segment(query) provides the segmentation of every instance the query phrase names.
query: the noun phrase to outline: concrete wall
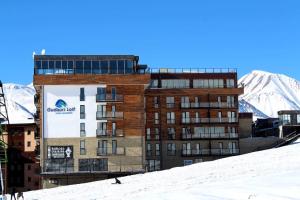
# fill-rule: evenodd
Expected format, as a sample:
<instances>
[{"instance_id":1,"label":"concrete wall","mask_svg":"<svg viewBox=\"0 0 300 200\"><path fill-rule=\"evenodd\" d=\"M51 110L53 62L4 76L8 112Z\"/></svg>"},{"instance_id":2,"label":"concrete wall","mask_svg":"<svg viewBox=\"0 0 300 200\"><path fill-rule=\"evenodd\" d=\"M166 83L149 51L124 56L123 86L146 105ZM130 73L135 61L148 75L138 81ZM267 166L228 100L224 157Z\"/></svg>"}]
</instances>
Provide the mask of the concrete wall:
<instances>
[{"instance_id":1,"label":"concrete wall","mask_svg":"<svg viewBox=\"0 0 300 200\"><path fill-rule=\"evenodd\" d=\"M252 138L244 138L240 139L240 154L250 153L251 152L258 150L262 150L270 148L271 145L283 140L277 137L254 137Z\"/></svg>"}]
</instances>

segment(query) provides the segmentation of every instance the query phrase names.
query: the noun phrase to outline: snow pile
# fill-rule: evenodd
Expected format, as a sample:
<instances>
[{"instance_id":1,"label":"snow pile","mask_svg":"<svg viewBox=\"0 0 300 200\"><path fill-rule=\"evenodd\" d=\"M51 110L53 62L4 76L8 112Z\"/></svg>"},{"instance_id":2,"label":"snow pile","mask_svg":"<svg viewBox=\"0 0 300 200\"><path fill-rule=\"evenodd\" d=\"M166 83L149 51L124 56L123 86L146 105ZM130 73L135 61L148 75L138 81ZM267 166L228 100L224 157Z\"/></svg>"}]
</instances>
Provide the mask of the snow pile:
<instances>
[{"instance_id":1,"label":"snow pile","mask_svg":"<svg viewBox=\"0 0 300 200\"><path fill-rule=\"evenodd\" d=\"M32 123L34 122L33 118L33 114L37 111L34 104L34 100L35 90L32 84L26 85L22 85L10 83L6 84L3 84L3 87L7 106L9 119L11 124L24 123Z\"/></svg>"},{"instance_id":2,"label":"snow pile","mask_svg":"<svg viewBox=\"0 0 300 200\"><path fill-rule=\"evenodd\" d=\"M263 115L261 114L271 117L278 117L277 112L280 110L300 110L300 82L294 79L282 74L275 74L267 72L255 70L239 79L239 84L244 84L244 94L239 97L240 103L240 111L247 110L254 113L254 116L259 117ZM254 107L251 108L245 106L245 102ZM241 101L244 100L244 105Z\"/></svg>"},{"instance_id":3,"label":"snow pile","mask_svg":"<svg viewBox=\"0 0 300 200\"><path fill-rule=\"evenodd\" d=\"M239 200L249 199L262 200L268 200L299 199L300 197L300 140L294 144L280 148L262 151L249 154L222 159L216 161L200 163L189 166L170 169L163 171L137 175L120 178L122 185L111 184L114 180L107 180L43 190L28 192L24 194L26 200L53 200L84 199L88 200L97 199L101 200L116 199L130 200L139 199L147 200L160 199L180 200L185 199L201 199L218 200L222 199Z\"/></svg>"}]
</instances>

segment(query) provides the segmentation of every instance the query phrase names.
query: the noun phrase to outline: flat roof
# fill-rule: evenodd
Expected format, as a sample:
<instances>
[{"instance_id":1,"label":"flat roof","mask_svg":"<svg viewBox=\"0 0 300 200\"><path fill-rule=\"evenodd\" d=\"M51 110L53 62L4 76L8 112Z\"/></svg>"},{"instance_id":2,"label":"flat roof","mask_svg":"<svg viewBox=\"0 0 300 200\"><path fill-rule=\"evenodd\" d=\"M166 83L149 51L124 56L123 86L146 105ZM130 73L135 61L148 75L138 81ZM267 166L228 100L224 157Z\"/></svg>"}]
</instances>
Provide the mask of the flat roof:
<instances>
[{"instance_id":1,"label":"flat roof","mask_svg":"<svg viewBox=\"0 0 300 200\"><path fill-rule=\"evenodd\" d=\"M83 60L81 59L91 60L95 59L96 60L103 60L120 59L126 59L139 60L139 56L131 55L34 55L34 60L42 60L47 59L54 60L58 59L62 60L66 59L66 60L70 59L77 60Z\"/></svg>"}]
</instances>

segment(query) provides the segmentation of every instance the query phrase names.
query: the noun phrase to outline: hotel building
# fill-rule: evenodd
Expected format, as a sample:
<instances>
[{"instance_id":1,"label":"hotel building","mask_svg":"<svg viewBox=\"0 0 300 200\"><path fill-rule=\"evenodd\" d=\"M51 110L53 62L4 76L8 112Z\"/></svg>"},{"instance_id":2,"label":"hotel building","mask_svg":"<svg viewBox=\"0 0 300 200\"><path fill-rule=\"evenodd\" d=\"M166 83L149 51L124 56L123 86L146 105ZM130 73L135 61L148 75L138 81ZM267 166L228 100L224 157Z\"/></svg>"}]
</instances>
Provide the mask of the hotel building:
<instances>
[{"instance_id":1,"label":"hotel building","mask_svg":"<svg viewBox=\"0 0 300 200\"><path fill-rule=\"evenodd\" d=\"M236 70L226 69L208 71L204 69L176 71L164 69L154 70L148 69L146 65L139 65L139 56L127 55L92 55L80 56L36 55L34 59L34 83L37 93L35 100L37 108L36 121L39 128L40 138L40 159L43 181L43 187L50 187L78 183L163 169L239 154L238 99L238 95L243 93L243 88L238 88Z\"/></svg>"}]
</instances>

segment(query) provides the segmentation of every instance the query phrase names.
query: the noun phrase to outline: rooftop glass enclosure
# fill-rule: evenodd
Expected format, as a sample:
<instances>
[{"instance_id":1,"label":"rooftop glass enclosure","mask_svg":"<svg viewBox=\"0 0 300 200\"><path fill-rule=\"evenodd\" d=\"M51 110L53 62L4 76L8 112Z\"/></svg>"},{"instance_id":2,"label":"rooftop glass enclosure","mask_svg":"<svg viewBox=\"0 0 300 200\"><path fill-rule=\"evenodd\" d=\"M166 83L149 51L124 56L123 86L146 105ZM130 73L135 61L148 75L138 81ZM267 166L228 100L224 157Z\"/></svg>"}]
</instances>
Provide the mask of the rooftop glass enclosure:
<instances>
[{"instance_id":1,"label":"rooftop glass enclosure","mask_svg":"<svg viewBox=\"0 0 300 200\"><path fill-rule=\"evenodd\" d=\"M42 75L65 74L125 74L140 73L139 69L137 68L138 64L138 56L50 56L43 55L41 56L35 56L34 67L34 73L37 75Z\"/></svg>"}]
</instances>

